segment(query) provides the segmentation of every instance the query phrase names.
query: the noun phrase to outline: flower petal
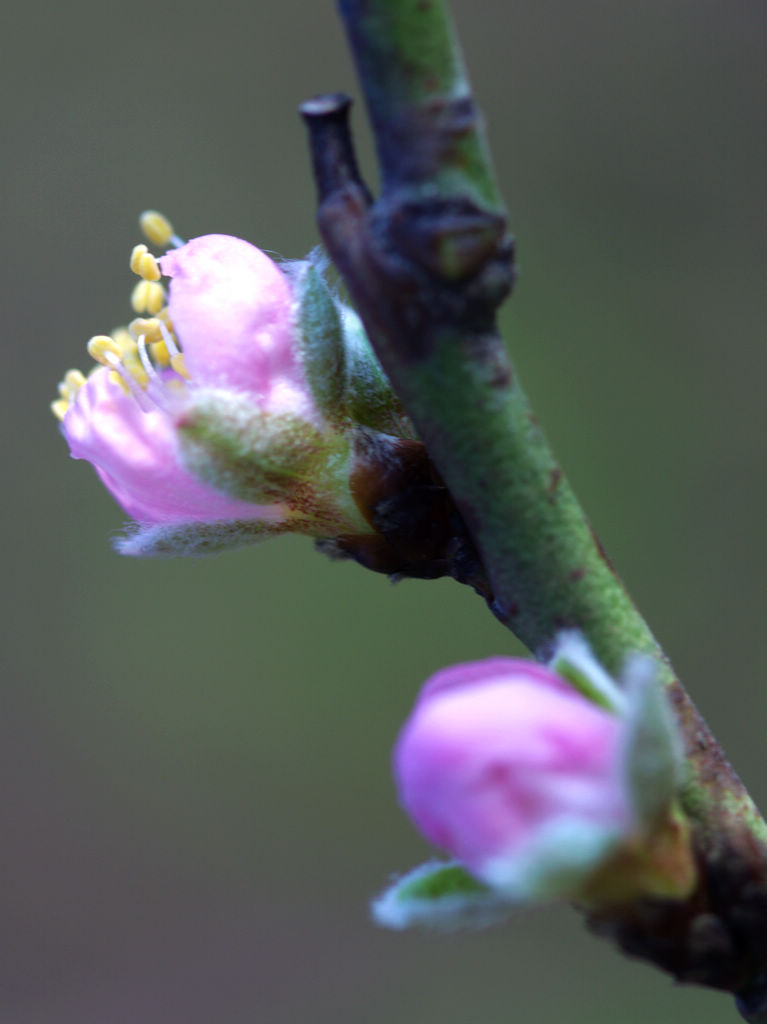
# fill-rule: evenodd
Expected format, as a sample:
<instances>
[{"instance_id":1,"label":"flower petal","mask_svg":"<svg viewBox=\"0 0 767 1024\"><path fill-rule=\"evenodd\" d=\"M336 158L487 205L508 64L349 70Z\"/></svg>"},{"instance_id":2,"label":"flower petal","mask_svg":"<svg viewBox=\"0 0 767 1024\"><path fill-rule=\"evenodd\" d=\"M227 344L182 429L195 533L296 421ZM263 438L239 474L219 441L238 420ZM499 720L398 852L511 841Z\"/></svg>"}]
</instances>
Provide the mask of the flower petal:
<instances>
[{"instance_id":1,"label":"flower petal","mask_svg":"<svg viewBox=\"0 0 767 1024\"><path fill-rule=\"evenodd\" d=\"M169 313L185 355L186 366L192 379L205 386L218 386L236 391L244 391L258 397L260 407L265 411L294 414L315 421L317 414L299 362L293 292L289 279L265 253L246 241L226 235L204 235L161 257L162 273L171 277Z\"/></svg>"},{"instance_id":2,"label":"flower petal","mask_svg":"<svg viewBox=\"0 0 767 1024\"><path fill-rule=\"evenodd\" d=\"M172 523L245 519L280 521L285 511L278 505L260 506L229 498L196 479L181 463L175 430L168 414L162 410L143 411L132 396L128 396L111 380L107 369L100 369L91 375L78 392L74 403L64 418L62 426L73 457L91 462L108 490L130 516L143 523Z\"/></svg>"},{"instance_id":3,"label":"flower petal","mask_svg":"<svg viewBox=\"0 0 767 1024\"><path fill-rule=\"evenodd\" d=\"M517 659L495 658L447 669L428 681L396 745L394 761L401 802L423 833L478 876L495 885L504 868L510 878L522 877L518 869L562 821L571 834L580 824L584 833L617 839L632 828L631 806L621 761L622 719L590 702L546 667ZM551 864L560 876L564 864Z\"/></svg>"}]
</instances>

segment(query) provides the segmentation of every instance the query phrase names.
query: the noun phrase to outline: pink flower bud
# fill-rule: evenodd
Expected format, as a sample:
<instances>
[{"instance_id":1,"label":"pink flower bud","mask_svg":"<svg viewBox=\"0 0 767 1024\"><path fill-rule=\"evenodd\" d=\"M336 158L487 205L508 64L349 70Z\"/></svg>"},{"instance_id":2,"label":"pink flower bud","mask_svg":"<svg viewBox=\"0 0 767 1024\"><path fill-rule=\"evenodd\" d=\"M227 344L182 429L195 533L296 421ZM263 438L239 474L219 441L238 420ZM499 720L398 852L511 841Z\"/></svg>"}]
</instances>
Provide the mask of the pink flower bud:
<instances>
[{"instance_id":1,"label":"pink flower bud","mask_svg":"<svg viewBox=\"0 0 767 1024\"><path fill-rule=\"evenodd\" d=\"M494 658L444 669L429 680L400 736L393 757L401 803L427 838L459 860L476 876L513 899L572 892L575 883L592 872L632 828L633 818L622 760L622 718L590 702L561 677L542 665L514 658Z\"/></svg>"}]
</instances>

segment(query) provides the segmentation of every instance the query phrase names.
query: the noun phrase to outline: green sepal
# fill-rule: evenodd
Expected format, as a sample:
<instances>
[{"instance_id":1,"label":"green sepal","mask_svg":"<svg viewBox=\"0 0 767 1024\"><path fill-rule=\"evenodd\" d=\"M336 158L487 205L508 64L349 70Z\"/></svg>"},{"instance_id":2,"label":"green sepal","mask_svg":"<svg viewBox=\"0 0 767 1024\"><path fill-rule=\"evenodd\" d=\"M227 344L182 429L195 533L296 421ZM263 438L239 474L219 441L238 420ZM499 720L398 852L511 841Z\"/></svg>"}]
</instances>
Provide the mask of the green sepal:
<instances>
[{"instance_id":1,"label":"green sepal","mask_svg":"<svg viewBox=\"0 0 767 1024\"><path fill-rule=\"evenodd\" d=\"M587 642L579 631L566 631L558 635L554 653L548 665L555 673L565 679L584 697L607 710L617 713L622 713L626 704L626 699L624 694L594 656Z\"/></svg>"},{"instance_id":2,"label":"green sepal","mask_svg":"<svg viewBox=\"0 0 767 1024\"><path fill-rule=\"evenodd\" d=\"M511 904L471 875L457 862L430 862L414 869L395 882L371 904L372 916L379 925L397 930L418 926L441 930L452 930L463 927L482 927L503 921L514 910Z\"/></svg>"},{"instance_id":3,"label":"green sepal","mask_svg":"<svg viewBox=\"0 0 767 1024\"><path fill-rule=\"evenodd\" d=\"M359 316L349 306L341 306L341 314L346 353L346 404L348 416L355 422L383 433L412 439L416 438L415 431L390 383L373 350Z\"/></svg>"},{"instance_id":4,"label":"green sepal","mask_svg":"<svg viewBox=\"0 0 767 1024\"><path fill-rule=\"evenodd\" d=\"M320 250L315 250L306 261L292 264L290 271L296 284L298 299L299 344L302 367L317 407L329 422L336 424L347 421L385 433L403 437L415 437L415 433L372 348L360 319L354 311L336 298L323 275L324 256Z\"/></svg>"},{"instance_id":5,"label":"green sepal","mask_svg":"<svg viewBox=\"0 0 767 1024\"><path fill-rule=\"evenodd\" d=\"M319 257L312 254L308 260L292 265L291 272L295 281L298 298L298 324L299 346L302 368L317 408L329 422L338 423L346 418L345 399L345 342L341 318L337 304L317 264Z\"/></svg>"},{"instance_id":6,"label":"green sepal","mask_svg":"<svg viewBox=\"0 0 767 1024\"><path fill-rule=\"evenodd\" d=\"M115 551L123 555L141 558L156 557L202 556L216 554L222 551L241 547L285 532L287 527L279 522L255 520L235 520L207 523L136 525L125 536L117 538L114 542Z\"/></svg>"},{"instance_id":7,"label":"green sepal","mask_svg":"<svg viewBox=\"0 0 767 1024\"><path fill-rule=\"evenodd\" d=\"M327 458L328 439L307 421L289 415L265 413L254 406L251 397L217 389L196 389L176 423L182 457L185 467L201 480L229 496L257 504L279 503L294 496L300 483L316 475L319 467Z\"/></svg>"},{"instance_id":8,"label":"green sepal","mask_svg":"<svg viewBox=\"0 0 767 1024\"><path fill-rule=\"evenodd\" d=\"M482 867L482 876L490 887L511 902L518 905L577 898L594 874L608 862L627 835L621 827L592 822L580 816L563 814L540 825L532 841L513 853L502 854L485 862Z\"/></svg>"},{"instance_id":9,"label":"green sepal","mask_svg":"<svg viewBox=\"0 0 767 1024\"><path fill-rule=\"evenodd\" d=\"M625 743L623 752L625 773L638 824L648 831L654 828L666 817L680 783L683 760L682 743L667 699L658 681L654 663L647 657L636 655L629 660L623 674L627 698Z\"/></svg>"}]
</instances>

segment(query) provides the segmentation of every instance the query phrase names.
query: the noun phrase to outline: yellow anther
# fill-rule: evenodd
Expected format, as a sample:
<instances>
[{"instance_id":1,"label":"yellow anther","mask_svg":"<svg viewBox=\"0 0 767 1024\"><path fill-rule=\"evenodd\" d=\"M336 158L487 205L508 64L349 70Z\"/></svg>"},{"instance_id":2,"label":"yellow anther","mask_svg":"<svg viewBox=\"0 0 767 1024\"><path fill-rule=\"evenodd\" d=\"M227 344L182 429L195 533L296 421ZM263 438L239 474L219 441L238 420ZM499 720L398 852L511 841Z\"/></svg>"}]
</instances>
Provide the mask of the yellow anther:
<instances>
[{"instance_id":1,"label":"yellow anther","mask_svg":"<svg viewBox=\"0 0 767 1024\"><path fill-rule=\"evenodd\" d=\"M147 343L152 343L162 340L162 333L160 327L160 321L156 318L147 319L143 318L137 318L130 322L128 329L135 340L143 334Z\"/></svg>"},{"instance_id":2,"label":"yellow anther","mask_svg":"<svg viewBox=\"0 0 767 1024\"><path fill-rule=\"evenodd\" d=\"M85 382L86 378L79 370L71 369L65 374L63 379L58 385L58 391L61 399L68 403L72 401L76 395L78 390Z\"/></svg>"},{"instance_id":3,"label":"yellow anther","mask_svg":"<svg viewBox=\"0 0 767 1024\"><path fill-rule=\"evenodd\" d=\"M148 385L149 377L139 355L137 343L128 335L127 341L122 344L122 354L121 358L122 366L143 389Z\"/></svg>"},{"instance_id":4,"label":"yellow anther","mask_svg":"<svg viewBox=\"0 0 767 1024\"><path fill-rule=\"evenodd\" d=\"M69 403L65 398L56 399L49 405L53 413L59 420L63 420L69 408Z\"/></svg>"},{"instance_id":5,"label":"yellow anther","mask_svg":"<svg viewBox=\"0 0 767 1024\"><path fill-rule=\"evenodd\" d=\"M110 336L103 335L91 337L87 345L87 349L90 356L97 362L107 366L112 365L106 355L111 354L119 359L122 355L122 347Z\"/></svg>"},{"instance_id":6,"label":"yellow anther","mask_svg":"<svg viewBox=\"0 0 767 1024\"><path fill-rule=\"evenodd\" d=\"M149 242L159 247L167 247L171 241L174 231L170 221L158 211L150 210L142 213L139 219L140 228Z\"/></svg>"},{"instance_id":7,"label":"yellow anther","mask_svg":"<svg viewBox=\"0 0 767 1024\"><path fill-rule=\"evenodd\" d=\"M179 352L170 357L170 365L179 375L185 379L189 380L190 378L188 371L185 365L184 357L183 353Z\"/></svg>"},{"instance_id":8,"label":"yellow anther","mask_svg":"<svg viewBox=\"0 0 767 1024\"><path fill-rule=\"evenodd\" d=\"M110 371L108 378L111 383L118 385L126 396L131 396L130 387L119 373L115 371Z\"/></svg>"},{"instance_id":9,"label":"yellow anther","mask_svg":"<svg viewBox=\"0 0 767 1024\"><path fill-rule=\"evenodd\" d=\"M138 272L144 280L156 282L160 280L162 276L162 272L157 258L152 253L145 253L138 259Z\"/></svg>"},{"instance_id":10,"label":"yellow anther","mask_svg":"<svg viewBox=\"0 0 767 1024\"><path fill-rule=\"evenodd\" d=\"M129 264L132 272L136 274L140 274L139 267L139 262L143 256L148 254L148 247L142 243L134 246L133 250L132 250Z\"/></svg>"},{"instance_id":11,"label":"yellow anther","mask_svg":"<svg viewBox=\"0 0 767 1024\"><path fill-rule=\"evenodd\" d=\"M138 313L148 313L155 315L163 309L165 294L163 287L157 281L142 280L137 283L132 292L131 301L134 310Z\"/></svg>"},{"instance_id":12,"label":"yellow anther","mask_svg":"<svg viewBox=\"0 0 767 1024\"><path fill-rule=\"evenodd\" d=\"M152 281L159 281L163 275L158 261L156 257L148 251L147 246L142 243L135 246L132 251L130 259L130 267L133 272L145 280Z\"/></svg>"},{"instance_id":13,"label":"yellow anther","mask_svg":"<svg viewBox=\"0 0 767 1024\"><path fill-rule=\"evenodd\" d=\"M111 332L111 336L115 343L119 345L122 350L134 344L134 339L127 327L123 326L116 328Z\"/></svg>"},{"instance_id":14,"label":"yellow anther","mask_svg":"<svg viewBox=\"0 0 767 1024\"><path fill-rule=\"evenodd\" d=\"M154 343L149 346L149 351L152 359L155 365L161 368L166 368L170 366L171 362L171 358L164 340Z\"/></svg>"},{"instance_id":15,"label":"yellow anther","mask_svg":"<svg viewBox=\"0 0 767 1024\"><path fill-rule=\"evenodd\" d=\"M86 379L83 373L76 369L71 369L66 373L62 383L68 388L70 394L74 395L85 383Z\"/></svg>"},{"instance_id":16,"label":"yellow anther","mask_svg":"<svg viewBox=\"0 0 767 1024\"><path fill-rule=\"evenodd\" d=\"M164 307L156 313L157 319L161 320L170 332L174 334L173 324L170 318L168 307Z\"/></svg>"}]
</instances>

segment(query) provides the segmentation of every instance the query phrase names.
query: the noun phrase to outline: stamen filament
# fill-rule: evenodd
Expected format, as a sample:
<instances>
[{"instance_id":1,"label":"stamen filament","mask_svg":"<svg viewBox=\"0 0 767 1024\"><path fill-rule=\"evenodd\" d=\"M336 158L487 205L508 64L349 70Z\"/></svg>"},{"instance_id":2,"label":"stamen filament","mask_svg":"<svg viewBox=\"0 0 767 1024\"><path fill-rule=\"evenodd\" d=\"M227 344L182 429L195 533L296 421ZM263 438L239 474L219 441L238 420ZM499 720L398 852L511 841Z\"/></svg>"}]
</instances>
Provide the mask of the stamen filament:
<instances>
[{"instance_id":1,"label":"stamen filament","mask_svg":"<svg viewBox=\"0 0 767 1024\"><path fill-rule=\"evenodd\" d=\"M162 320L157 321L162 338L167 348L172 363L172 361L174 356L181 355L180 350L176 344L168 328Z\"/></svg>"},{"instance_id":2,"label":"stamen filament","mask_svg":"<svg viewBox=\"0 0 767 1024\"><path fill-rule=\"evenodd\" d=\"M148 401L142 388L123 364L120 358L111 352L106 352L105 356L107 363L119 376L123 382L127 385L143 412L150 412L153 408L152 404Z\"/></svg>"},{"instance_id":3,"label":"stamen filament","mask_svg":"<svg viewBox=\"0 0 767 1024\"><path fill-rule=\"evenodd\" d=\"M156 380L158 376L157 372L150 360L147 352L145 335L141 335L137 341L138 354L142 364L148 376L151 380Z\"/></svg>"}]
</instances>

